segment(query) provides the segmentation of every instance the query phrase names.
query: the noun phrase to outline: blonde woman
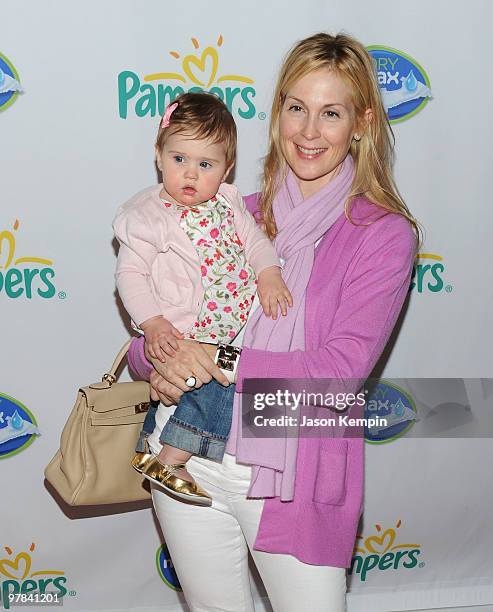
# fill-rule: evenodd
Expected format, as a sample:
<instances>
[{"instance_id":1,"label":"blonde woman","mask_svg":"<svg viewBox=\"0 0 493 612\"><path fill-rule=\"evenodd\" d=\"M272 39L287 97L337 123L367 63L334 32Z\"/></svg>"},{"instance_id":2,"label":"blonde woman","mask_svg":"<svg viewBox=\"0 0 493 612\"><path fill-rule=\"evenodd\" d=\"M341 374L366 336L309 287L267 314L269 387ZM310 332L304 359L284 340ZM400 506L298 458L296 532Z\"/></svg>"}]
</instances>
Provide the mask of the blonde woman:
<instances>
[{"instance_id":1,"label":"blonde woman","mask_svg":"<svg viewBox=\"0 0 493 612\"><path fill-rule=\"evenodd\" d=\"M391 175L391 134L370 58L364 47L350 36L320 33L298 42L288 54L281 69L272 105L269 148L265 159L263 193L245 199L251 212L257 212L284 265L283 276L295 303L286 317L270 321L259 308L251 314L239 352L225 354L223 348L183 339L176 357L150 366L142 339L134 341L129 355L132 368L150 381L162 403L157 416L156 435L148 439L155 453L159 451L158 434L177 400L189 389L184 381L194 375L198 386L214 378L227 385L223 372L213 362L216 352L237 372L233 425L222 465L192 457L188 468L198 482L210 491L214 501L211 508L185 506L156 488L153 492L154 506L187 601L192 611L254 611L247 562L250 551L275 612L293 612L305 609L336 612L345 610L346 569L350 566L358 522L363 508L364 441L360 438L328 438L261 439L241 437L238 404L244 381L251 378L364 379L370 374L391 333L407 293L417 241L417 225L400 196Z\"/></svg>"}]
</instances>

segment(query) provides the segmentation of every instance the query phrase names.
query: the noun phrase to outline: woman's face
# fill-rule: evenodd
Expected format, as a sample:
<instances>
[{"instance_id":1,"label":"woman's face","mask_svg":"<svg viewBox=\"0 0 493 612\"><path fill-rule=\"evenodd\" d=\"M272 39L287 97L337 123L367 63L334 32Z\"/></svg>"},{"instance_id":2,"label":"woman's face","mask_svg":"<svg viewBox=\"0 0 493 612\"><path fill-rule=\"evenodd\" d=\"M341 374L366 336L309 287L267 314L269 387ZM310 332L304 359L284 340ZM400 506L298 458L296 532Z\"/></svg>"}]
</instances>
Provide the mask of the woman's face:
<instances>
[{"instance_id":1,"label":"woman's face","mask_svg":"<svg viewBox=\"0 0 493 612\"><path fill-rule=\"evenodd\" d=\"M348 153L353 136L357 133L357 123L350 89L340 77L329 68L323 68L308 74L296 82L287 92L280 116L280 133L281 145L286 161L298 180L302 194L305 199L319 190L337 174L340 166Z\"/></svg>"}]
</instances>

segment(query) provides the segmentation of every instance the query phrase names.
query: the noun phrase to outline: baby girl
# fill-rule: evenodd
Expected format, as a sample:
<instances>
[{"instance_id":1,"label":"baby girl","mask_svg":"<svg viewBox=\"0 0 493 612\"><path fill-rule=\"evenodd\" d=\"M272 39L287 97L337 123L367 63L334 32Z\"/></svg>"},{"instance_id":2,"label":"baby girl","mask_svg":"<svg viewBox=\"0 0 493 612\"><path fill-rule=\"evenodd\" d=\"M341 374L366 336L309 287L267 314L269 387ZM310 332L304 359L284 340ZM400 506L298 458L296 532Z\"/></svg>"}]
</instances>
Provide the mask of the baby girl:
<instances>
[{"instance_id":1,"label":"baby girl","mask_svg":"<svg viewBox=\"0 0 493 612\"><path fill-rule=\"evenodd\" d=\"M292 306L292 297L281 276L280 263L273 246L247 210L237 188L224 182L234 165L236 150L236 125L225 105L215 95L204 93L186 93L168 107L160 125L156 145L156 160L164 182L140 192L120 208L114 222L115 234L120 244L116 273L117 286L121 299L137 330L145 335L149 356L162 361L179 349L178 340L187 339L218 344L217 357L234 339L245 324L257 290L265 315L277 318L279 310L286 316L288 306ZM179 498L211 506L211 496L196 483L186 469L186 462L194 454L221 462L231 423L233 384L226 388L214 381L194 390L196 380L192 371L184 383L192 390L184 394L161 433L162 448L157 456L150 452L146 439L154 431L157 402L151 402L132 464L145 477Z\"/></svg>"}]
</instances>

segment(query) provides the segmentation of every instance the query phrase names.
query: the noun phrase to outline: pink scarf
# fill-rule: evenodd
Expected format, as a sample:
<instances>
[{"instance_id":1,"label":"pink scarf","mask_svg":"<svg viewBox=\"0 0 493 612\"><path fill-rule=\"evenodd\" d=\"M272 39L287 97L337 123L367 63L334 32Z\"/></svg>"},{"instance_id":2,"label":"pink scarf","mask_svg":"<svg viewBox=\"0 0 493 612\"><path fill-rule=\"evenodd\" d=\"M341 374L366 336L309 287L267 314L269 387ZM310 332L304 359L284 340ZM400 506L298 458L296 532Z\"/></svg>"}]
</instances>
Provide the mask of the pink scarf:
<instances>
[{"instance_id":1,"label":"pink scarf","mask_svg":"<svg viewBox=\"0 0 493 612\"><path fill-rule=\"evenodd\" d=\"M305 350L305 296L313 265L316 243L330 228L343 212L354 178L354 162L349 154L344 161L337 176L315 194L304 200L294 174L290 170L272 204L278 230L274 243L279 257L284 260L283 279L292 293L294 306L289 309L286 317L280 317L275 321L264 316L260 306L250 317L246 327L243 346L251 348L275 352ZM279 497L283 501L293 500L298 442L298 438L242 438L241 433L241 405L240 394L236 393L234 401L233 412L233 424L227 451L235 453L239 462L253 465L249 497Z\"/></svg>"}]
</instances>

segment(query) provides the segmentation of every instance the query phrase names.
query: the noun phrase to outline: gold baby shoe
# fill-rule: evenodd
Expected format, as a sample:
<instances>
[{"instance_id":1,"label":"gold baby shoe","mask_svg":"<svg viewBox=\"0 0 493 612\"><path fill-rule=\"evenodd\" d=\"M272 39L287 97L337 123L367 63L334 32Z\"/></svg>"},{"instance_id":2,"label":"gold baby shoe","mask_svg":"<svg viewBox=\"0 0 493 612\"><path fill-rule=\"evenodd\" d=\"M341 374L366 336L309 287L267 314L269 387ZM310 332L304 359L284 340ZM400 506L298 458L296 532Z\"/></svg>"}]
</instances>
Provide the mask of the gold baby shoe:
<instances>
[{"instance_id":1,"label":"gold baby shoe","mask_svg":"<svg viewBox=\"0 0 493 612\"><path fill-rule=\"evenodd\" d=\"M134 456L131 462L132 466L137 472L142 473L148 461L156 456L151 453L147 453L137 452Z\"/></svg>"},{"instance_id":2,"label":"gold baby shoe","mask_svg":"<svg viewBox=\"0 0 493 612\"><path fill-rule=\"evenodd\" d=\"M145 443L145 452L136 452L131 462L132 467L137 471L141 473L150 459L156 456L150 451L147 441Z\"/></svg>"},{"instance_id":3,"label":"gold baby shoe","mask_svg":"<svg viewBox=\"0 0 493 612\"><path fill-rule=\"evenodd\" d=\"M190 482L177 477L174 473L179 469L186 468L186 464L162 464L156 456L143 467L142 475L150 481L163 488L180 499L190 501L203 506L211 506L212 502L211 496L199 485L194 481Z\"/></svg>"}]
</instances>

